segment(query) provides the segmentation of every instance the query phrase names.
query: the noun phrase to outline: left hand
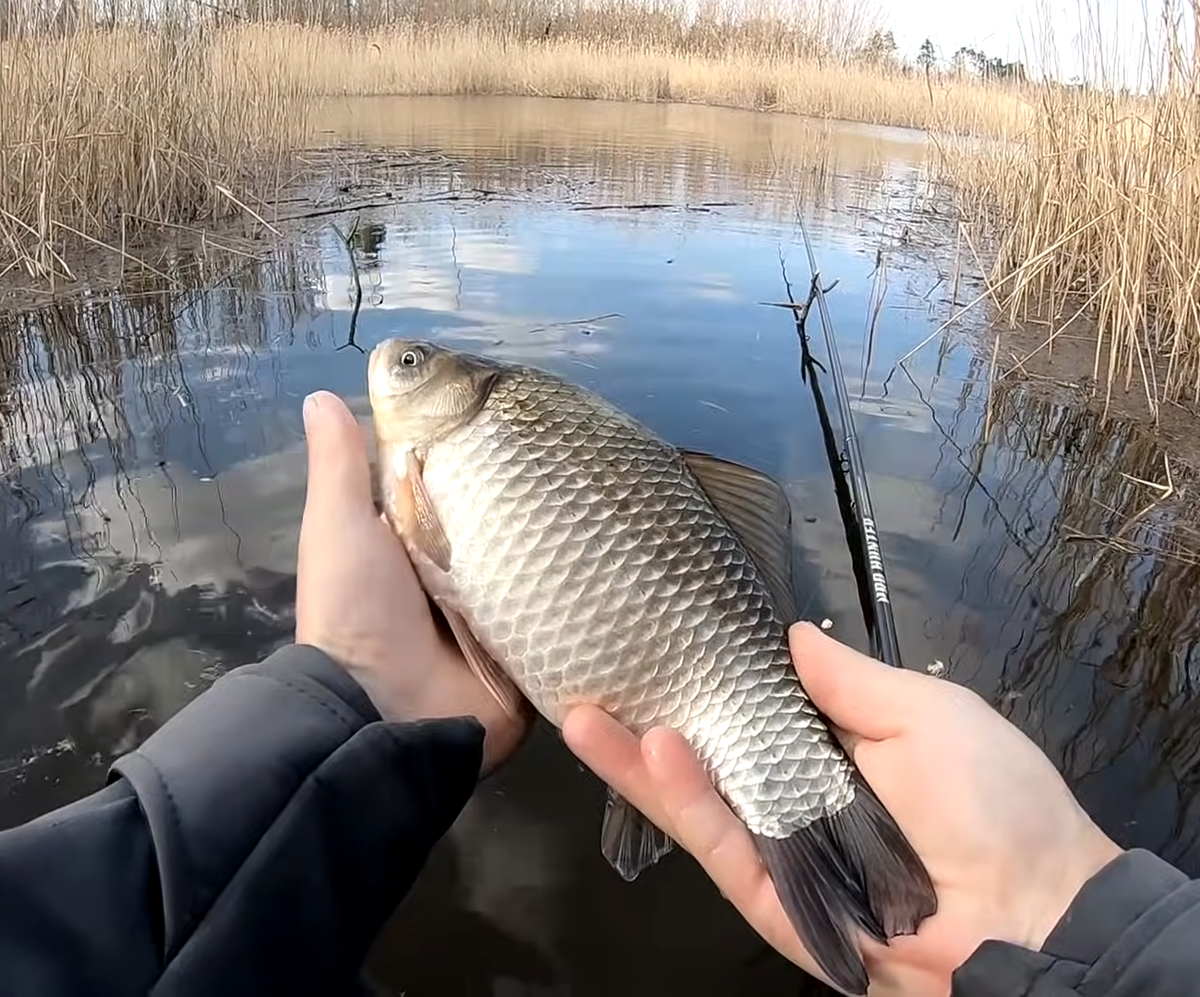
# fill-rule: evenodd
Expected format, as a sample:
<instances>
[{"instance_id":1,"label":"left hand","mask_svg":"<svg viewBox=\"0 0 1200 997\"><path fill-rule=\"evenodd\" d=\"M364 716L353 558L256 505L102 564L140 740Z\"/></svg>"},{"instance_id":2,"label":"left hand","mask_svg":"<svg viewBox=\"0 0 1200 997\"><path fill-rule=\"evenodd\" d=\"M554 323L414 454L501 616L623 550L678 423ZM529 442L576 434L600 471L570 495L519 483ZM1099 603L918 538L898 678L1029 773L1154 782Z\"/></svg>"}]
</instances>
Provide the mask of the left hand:
<instances>
[{"instance_id":1,"label":"left hand","mask_svg":"<svg viewBox=\"0 0 1200 997\"><path fill-rule=\"evenodd\" d=\"M486 729L483 774L487 774L511 755L528 731L528 719L511 719L469 669L455 642L438 631L428 601L401 541L375 510L364 432L340 398L328 392L318 392L305 399L304 414L309 462L307 492L299 542L295 641L321 649L351 674L367 693L385 721L403 721L472 715Z\"/></svg>"}]
</instances>

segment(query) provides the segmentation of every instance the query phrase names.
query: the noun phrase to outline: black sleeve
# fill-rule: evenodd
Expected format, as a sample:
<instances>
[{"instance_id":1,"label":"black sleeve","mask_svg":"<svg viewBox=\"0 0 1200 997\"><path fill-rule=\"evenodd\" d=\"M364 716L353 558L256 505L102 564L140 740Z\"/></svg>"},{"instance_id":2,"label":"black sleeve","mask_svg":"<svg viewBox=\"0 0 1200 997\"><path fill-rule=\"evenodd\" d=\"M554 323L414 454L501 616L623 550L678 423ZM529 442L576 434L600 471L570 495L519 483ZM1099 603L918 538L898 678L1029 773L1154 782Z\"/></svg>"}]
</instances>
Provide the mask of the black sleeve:
<instances>
[{"instance_id":1,"label":"black sleeve","mask_svg":"<svg viewBox=\"0 0 1200 997\"><path fill-rule=\"evenodd\" d=\"M985 941L953 976L952 997L1178 997L1193 997L1200 992L1200 884L1145 850L1130 850L1117 858L1087 882L1038 952L996 941Z\"/></svg>"},{"instance_id":2,"label":"black sleeve","mask_svg":"<svg viewBox=\"0 0 1200 997\"><path fill-rule=\"evenodd\" d=\"M104 790L0 835L0 994L43 997L141 994L182 995L343 994L352 989L372 940L418 874L431 848L453 822L475 788L482 759L483 729L473 718L400 724L384 723L359 685L318 650L293 644L260 663L232 671L170 720L142 746L115 762Z\"/></svg>"}]
</instances>

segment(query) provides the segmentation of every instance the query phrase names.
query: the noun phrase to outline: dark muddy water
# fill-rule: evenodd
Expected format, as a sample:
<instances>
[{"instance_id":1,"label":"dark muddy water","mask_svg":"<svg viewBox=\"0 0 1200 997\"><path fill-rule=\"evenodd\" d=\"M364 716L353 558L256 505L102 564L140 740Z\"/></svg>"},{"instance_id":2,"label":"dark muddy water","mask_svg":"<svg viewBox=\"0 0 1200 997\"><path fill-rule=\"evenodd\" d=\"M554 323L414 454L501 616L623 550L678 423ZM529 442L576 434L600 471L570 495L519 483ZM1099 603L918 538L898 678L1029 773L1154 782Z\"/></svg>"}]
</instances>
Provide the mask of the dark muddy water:
<instances>
[{"instance_id":1,"label":"dark muddy water","mask_svg":"<svg viewBox=\"0 0 1200 997\"><path fill-rule=\"evenodd\" d=\"M291 636L296 539L303 496L302 398L317 387L338 391L365 417L365 351L386 335L428 336L556 369L605 394L673 441L759 466L786 482L796 509L797 578L808 617L832 619L840 638L865 647L853 578L811 395L798 378L798 342L788 312L761 304L785 299L781 256L799 295L810 277L793 212L805 210L829 295L888 561L906 665L944 664L947 677L977 689L1049 751L1093 815L1122 845L1147 847L1200 874L1194 795L1200 754L1195 569L1161 552L1183 536L1187 483L1175 468L1176 492L1159 502L1165 456L1138 426L1089 414L1029 384L1006 379L988 391L991 351L978 340L983 314L930 341L900 370L894 364L978 293L979 285L955 279L954 244L926 175L924 143L908 135L717 110L525 101L370 101L326 109L326 139L359 149L324 155L330 180L282 207L279 233L237 252L181 250L115 292L93 291L0 319L0 826L15 824L100 786L108 766L229 668L264 655ZM794 994L804 979L751 934L685 856L674 855L630 886L598 854L601 788L550 735L540 735L468 807L375 949L373 972L391 992L409 994Z\"/></svg>"}]
</instances>

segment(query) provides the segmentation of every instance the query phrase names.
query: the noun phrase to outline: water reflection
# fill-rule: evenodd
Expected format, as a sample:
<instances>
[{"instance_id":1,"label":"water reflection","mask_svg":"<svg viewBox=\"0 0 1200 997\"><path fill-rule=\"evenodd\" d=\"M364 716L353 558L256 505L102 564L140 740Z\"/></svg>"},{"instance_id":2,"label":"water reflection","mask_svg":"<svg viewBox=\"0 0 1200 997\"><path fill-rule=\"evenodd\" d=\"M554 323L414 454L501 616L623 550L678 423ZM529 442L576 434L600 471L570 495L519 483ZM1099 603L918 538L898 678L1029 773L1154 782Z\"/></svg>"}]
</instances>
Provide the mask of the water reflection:
<instances>
[{"instance_id":1,"label":"water reflection","mask_svg":"<svg viewBox=\"0 0 1200 997\"><path fill-rule=\"evenodd\" d=\"M949 253L918 239L924 150L911 139L739 112L558 102L445 100L339 104L329 112L342 137L378 149L319 153L338 166L310 201L290 203L286 242L257 256L206 251L114 291L93 291L0 321L0 824L12 824L99 786L110 758L137 743L227 668L266 653L290 636L304 465L299 403L318 386L341 392L365 422L364 351L387 335L429 336L556 369L612 398L678 444L711 450L778 474L795 502L798 573L808 616L833 618L839 636L863 646L857 598L812 402L798 378L799 351L788 313L760 305L783 297L781 254L794 284L808 278L792 221L797 196L807 207L823 272L840 280L830 299L889 563L901 642L911 667L943 659L950 675L985 694L1050 752L1099 821L1123 844L1150 846L1197 874L1195 652L1194 565L1181 556L1197 518L1181 471L1168 497L1148 485L1164 478L1164 454L1134 425L1098 418L1006 380L988 395L988 361L964 339L930 343L898 374L892 366L950 314ZM519 759L469 805L374 952L374 973L395 993L795 993L801 975L767 952L687 860L676 856L631 886L612 874L597 852L601 790L549 733L541 730Z\"/></svg>"}]
</instances>

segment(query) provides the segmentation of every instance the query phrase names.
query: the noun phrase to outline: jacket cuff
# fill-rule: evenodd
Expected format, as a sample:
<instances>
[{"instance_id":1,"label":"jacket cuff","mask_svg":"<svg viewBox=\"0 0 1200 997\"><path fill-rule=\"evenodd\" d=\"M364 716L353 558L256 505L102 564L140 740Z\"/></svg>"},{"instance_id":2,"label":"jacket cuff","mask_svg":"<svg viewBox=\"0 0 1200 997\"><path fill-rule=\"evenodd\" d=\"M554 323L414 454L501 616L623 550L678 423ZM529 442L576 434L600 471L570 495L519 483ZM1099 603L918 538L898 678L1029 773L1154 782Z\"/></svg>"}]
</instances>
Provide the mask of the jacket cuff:
<instances>
[{"instance_id":1,"label":"jacket cuff","mask_svg":"<svg viewBox=\"0 0 1200 997\"><path fill-rule=\"evenodd\" d=\"M1187 876L1146 850L1132 849L1115 858L1087 881L1037 952L1006 942L986 939L952 976L952 994L976 997L1035 997L1075 993L1085 980L1121 978L1120 967L1129 964L1135 954L1149 945L1180 912L1170 896L1189 881Z\"/></svg>"},{"instance_id":2,"label":"jacket cuff","mask_svg":"<svg viewBox=\"0 0 1200 997\"><path fill-rule=\"evenodd\" d=\"M155 732L141 747L117 760L110 770L109 783L123 776L131 784L146 818L154 842L163 901L164 954L168 959L193 929L238 866L312 772L361 729L381 718L361 687L323 652L305 645L287 645L260 663L233 669Z\"/></svg>"},{"instance_id":3,"label":"jacket cuff","mask_svg":"<svg viewBox=\"0 0 1200 997\"><path fill-rule=\"evenodd\" d=\"M239 671L275 676L287 680L313 683L351 709L360 719L363 724L377 722L383 718L363 688L349 673L329 656L314 646L303 644L290 644L282 647L258 664L246 666Z\"/></svg>"},{"instance_id":4,"label":"jacket cuff","mask_svg":"<svg viewBox=\"0 0 1200 997\"><path fill-rule=\"evenodd\" d=\"M1117 857L1088 880L1045 941L1040 951L1056 958L1091 964L1113 951L1118 938L1122 946L1141 947L1162 928L1154 916L1146 916L1159 901L1190 881L1186 875L1145 849L1133 849Z\"/></svg>"}]
</instances>

